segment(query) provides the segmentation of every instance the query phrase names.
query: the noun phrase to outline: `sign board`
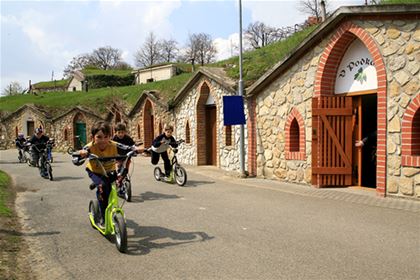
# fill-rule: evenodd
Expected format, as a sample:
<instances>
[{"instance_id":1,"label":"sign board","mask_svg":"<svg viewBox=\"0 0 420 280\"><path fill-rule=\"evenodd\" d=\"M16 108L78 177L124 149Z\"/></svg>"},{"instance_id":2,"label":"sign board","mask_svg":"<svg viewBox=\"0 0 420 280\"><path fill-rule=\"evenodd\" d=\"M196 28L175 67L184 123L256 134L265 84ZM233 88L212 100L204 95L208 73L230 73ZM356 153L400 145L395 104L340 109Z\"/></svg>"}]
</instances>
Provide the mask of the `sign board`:
<instances>
[{"instance_id":1,"label":"sign board","mask_svg":"<svg viewBox=\"0 0 420 280\"><path fill-rule=\"evenodd\" d=\"M241 125L246 123L245 119L244 108L243 96L223 96L223 107L224 121L224 125Z\"/></svg>"},{"instance_id":2,"label":"sign board","mask_svg":"<svg viewBox=\"0 0 420 280\"><path fill-rule=\"evenodd\" d=\"M373 59L370 53L363 43L359 40L355 39L348 48L339 66L337 73L335 84L335 94L340 94L344 93L357 92L377 89L377 74Z\"/></svg>"}]
</instances>

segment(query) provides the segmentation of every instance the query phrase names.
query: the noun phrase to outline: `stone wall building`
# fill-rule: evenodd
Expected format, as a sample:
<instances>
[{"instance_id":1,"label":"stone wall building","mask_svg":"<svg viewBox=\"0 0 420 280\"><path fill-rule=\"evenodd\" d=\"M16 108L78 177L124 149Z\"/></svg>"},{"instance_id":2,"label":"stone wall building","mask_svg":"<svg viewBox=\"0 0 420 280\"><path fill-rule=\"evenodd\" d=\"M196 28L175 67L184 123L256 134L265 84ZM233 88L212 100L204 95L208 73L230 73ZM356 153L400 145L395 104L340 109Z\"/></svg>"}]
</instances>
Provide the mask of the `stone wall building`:
<instances>
[{"instance_id":1,"label":"stone wall building","mask_svg":"<svg viewBox=\"0 0 420 280\"><path fill-rule=\"evenodd\" d=\"M14 141L19 133L23 133L27 137L32 137L34 134L36 128L41 127L46 131L51 131L51 116L45 111L40 107L31 104L27 104L19 108L15 111L3 117L0 121L0 145L5 148L11 148L15 147Z\"/></svg>"},{"instance_id":2,"label":"stone wall building","mask_svg":"<svg viewBox=\"0 0 420 280\"><path fill-rule=\"evenodd\" d=\"M312 185L317 187L357 185L376 188L376 193L381 196L397 196L420 199L420 118L420 5L393 5L389 6L374 6L344 7L337 10L328 20L323 23L287 57L276 65L247 90L248 102L255 111L255 120L249 137L256 139L257 145L249 151L251 157L255 156L254 163L256 175L262 177ZM378 141L368 140L363 148L356 147L355 142L375 133Z\"/></svg>"},{"instance_id":3,"label":"stone wall building","mask_svg":"<svg viewBox=\"0 0 420 280\"><path fill-rule=\"evenodd\" d=\"M237 95L234 88L236 82L228 78L223 69L217 68L212 68L202 67L196 73L184 86L177 94L174 100L174 106L173 111L175 122L175 127L176 137L186 140L179 152L178 157L181 162L193 165L213 165L225 170L240 170L239 161L239 126L224 126L223 117L223 96Z\"/></svg>"},{"instance_id":4,"label":"stone wall building","mask_svg":"<svg viewBox=\"0 0 420 280\"><path fill-rule=\"evenodd\" d=\"M103 119L102 117L81 106L77 106L52 119L52 128L49 134L46 134L51 137L55 138L56 148L58 150L65 151L68 147L72 147L76 149L79 149L87 143L91 141L91 137L90 132L92 127L94 123Z\"/></svg>"},{"instance_id":5,"label":"stone wall building","mask_svg":"<svg viewBox=\"0 0 420 280\"><path fill-rule=\"evenodd\" d=\"M154 138L163 132L164 125L173 123L172 117L168 109L167 98L162 94L156 91L144 91L134 106L128 114L130 121L128 126L131 137L139 142L143 143L144 147L150 147Z\"/></svg>"}]
</instances>

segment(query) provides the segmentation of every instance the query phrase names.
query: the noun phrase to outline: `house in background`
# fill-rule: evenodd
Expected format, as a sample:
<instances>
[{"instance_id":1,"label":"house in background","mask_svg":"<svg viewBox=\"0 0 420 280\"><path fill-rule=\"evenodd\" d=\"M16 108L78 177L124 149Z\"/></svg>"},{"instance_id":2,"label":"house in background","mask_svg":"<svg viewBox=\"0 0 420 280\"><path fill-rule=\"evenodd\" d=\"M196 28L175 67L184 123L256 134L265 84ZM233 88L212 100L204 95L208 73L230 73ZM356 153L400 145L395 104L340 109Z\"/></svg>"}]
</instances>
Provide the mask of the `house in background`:
<instances>
[{"instance_id":1,"label":"house in background","mask_svg":"<svg viewBox=\"0 0 420 280\"><path fill-rule=\"evenodd\" d=\"M84 90L87 91L86 85L85 75L80 71L77 70L73 72L69 82L68 84L67 91L80 91Z\"/></svg>"},{"instance_id":2,"label":"house in background","mask_svg":"<svg viewBox=\"0 0 420 280\"><path fill-rule=\"evenodd\" d=\"M135 76L135 83L138 84L142 84L150 82L165 80L169 79L175 76L179 73L179 69L173 64L168 64L166 65L154 66L136 70L132 71L132 72Z\"/></svg>"}]
</instances>

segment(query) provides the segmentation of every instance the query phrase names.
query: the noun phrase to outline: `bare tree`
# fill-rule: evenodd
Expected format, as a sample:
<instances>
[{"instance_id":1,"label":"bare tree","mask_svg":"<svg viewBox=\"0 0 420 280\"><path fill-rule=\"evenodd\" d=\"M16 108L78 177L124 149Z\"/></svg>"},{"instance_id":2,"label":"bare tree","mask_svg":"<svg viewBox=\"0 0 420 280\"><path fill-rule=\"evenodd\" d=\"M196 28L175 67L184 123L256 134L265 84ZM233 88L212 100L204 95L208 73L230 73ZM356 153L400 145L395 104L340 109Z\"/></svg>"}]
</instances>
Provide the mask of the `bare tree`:
<instances>
[{"instance_id":1,"label":"bare tree","mask_svg":"<svg viewBox=\"0 0 420 280\"><path fill-rule=\"evenodd\" d=\"M297 7L298 11L304 14L308 14L309 16L313 16L317 18L318 20L321 16L321 4L318 2L322 2L319 0L300 0ZM325 6L327 11L328 11L329 3L328 1L324 0Z\"/></svg>"},{"instance_id":2,"label":"bare tree","mask_svg":"<svg viewBox=\"0 0 420 280\"><path fill-rule=\"evenodd\" d=\"M150 32L143 45L142 48L137 51L134 56L135 56L135 64L140 67L144 67L151 66L160 62L161 60L161 53L160 44L153 32Z\"/></svg>"},{"instance_id":3,"label":"bare tree","mask_svg":"<svg viewBox=\"0 0 420 280\"><path fill-rule=\"evenodd\" d=\"M71 61L66 67L63 72L64 77L67 78L71 76L72 72L73 72L76 70L81 70L88 66L90 62L90 55L88 54L82 54L75 56Z\"/></svg>"},{"instance_id":4,"label":"bare tree","mask_svg":"<svg viewBox=\"0 0 420 280\"><path fill-rule=\"evenodd\" d=\"M197 34L193 34L189 36L188 42L186 47L186 51L185 60L193 64L196 62L202 65L212 62L217 54L217 50L214 44L210 35L205 33L199 33Z\"/></svg>"},{"instance_id":5,"label":"bare tree","mask_svg":"<svg viewBox=\"0 0 420 280\"><path fill-rule=\"evenodd\" d=\"M162 40L160 43L162 60L165 62L171 62L175 61L176 58L179 50L178 50L177 46L178 42L172 39L168 39L170 40Z\"/></svg>"},{"instance_id":6,"label":"bare tree","mask_svg":"<svg viewBox=\"0 0 420 280\"><path fill-rule=\"evenodd\" d=\"M22 94L26 93L25 92L25 91L22 86L21 86L19 82L15 81L12 82L4 88L3 93L3 95L8 96Z\"/></svg>"},{"instance_id":7,"label":"bare tree","mask_svg":"<svg viewBox=\"0 0 420 280\"><path fill-rule=\"evenodd\" d=\"M101 47L97 49L94 50L90 56L90 64L97 66L99 68L104 70L111 69L117 65L122 62L121 53L122 52L118 49L113 48L109 46L105 46L107 47Z\"/></svg>"},{"instance_id":8,"label":"bare tree","mask_svg":"<svg viewBox=\"0 0 420 280\"><path fill-rule=\"evenodd\" d=\"M257 49L279 40L285 37L284 33L282 29L271 27L261 22L257 22L253 23L250 23L245 31L245 38L252 48Z\"/></svg>"}]
</instances>

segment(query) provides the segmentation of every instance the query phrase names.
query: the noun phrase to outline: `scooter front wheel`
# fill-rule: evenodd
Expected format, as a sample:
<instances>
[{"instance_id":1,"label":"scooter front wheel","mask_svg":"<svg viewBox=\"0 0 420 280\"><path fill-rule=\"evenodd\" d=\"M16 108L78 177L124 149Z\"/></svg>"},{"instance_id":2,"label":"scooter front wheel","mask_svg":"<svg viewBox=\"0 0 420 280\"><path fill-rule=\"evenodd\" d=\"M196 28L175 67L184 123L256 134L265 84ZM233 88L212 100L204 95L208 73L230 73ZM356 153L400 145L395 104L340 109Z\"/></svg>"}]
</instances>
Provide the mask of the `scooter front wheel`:
<instances>
[{"instance_id":1,"label":"scooter front wheel","mask_svg":"<svg viewBox=\"0 0 420 280\"><path fill-rule=\"evenodd\" d=\"M160 181L161 180L162 172L160 168L161 167L155 167L154 172L154 178L158 181Z\"/></svg>"},{"instance_id":2,"label":"scooter front wheel","mask_svg":"<svg viewBox=\"0 0 420 280\"><path fill-rule=\"evenodd\" d=\"M99 224L100 219L99 214L99 204L97 200L91 200L89 204L89 215L91 218L91 223L92 223L92 219L95 224ZM93 224L92 225L92 227L95 228Z\"/></svg>"},{"instance_id":3,"label":"scooter front wheel","mask_svg":"<svg viewBox=\"0 0 420 280\"><path fill-rule=\"evenodd\" d=\"M128 180L124 180L123 182L125 191L124 196L124 197L127 202L131 202L132 192L131 186L131 182Z\"/></svg>"},{"instance_id":4,"label":"scooter front wheel","mask_svg":"<svg viewBox=\"0 0 420 280\"><path fill-rule=\"evenodd\" d=\"M184 186L187 181L187 174L185 169L181 166L178 166L174 168L174 174L176 183L180 186Z\"/></svg>"},{"instance_id":5,"label":"scooter front wheel","mask_svg":"<svg viewBox=\"0 0 420 280\"><path fill-rule=\"evenodd\" d=\"M127 233L125 221L123 217L120 213L117 213L113 218L114 227L115 233L115 241L117 249L122 253L125 253L127 249Z\"/></svg>"},{"instance_id":6,"label":"scooter front wheel","mask_svg":"<svg viewBox=\"0 0 420 280\"><path fill-rule=\"evenodd\" d=\"M52 169L51 165L47 162L45 165L48 175L50 181L53 181L53 176Z\"/></svg>"}]
</instances>

